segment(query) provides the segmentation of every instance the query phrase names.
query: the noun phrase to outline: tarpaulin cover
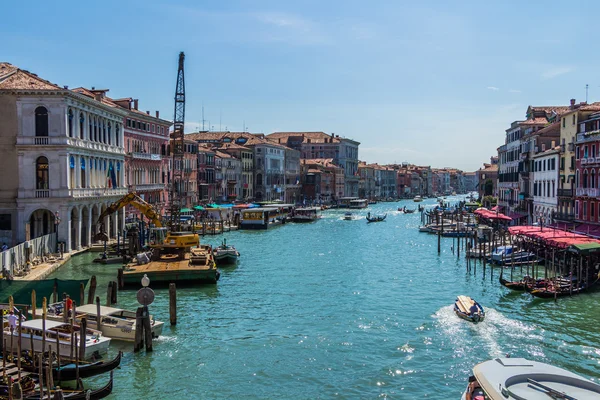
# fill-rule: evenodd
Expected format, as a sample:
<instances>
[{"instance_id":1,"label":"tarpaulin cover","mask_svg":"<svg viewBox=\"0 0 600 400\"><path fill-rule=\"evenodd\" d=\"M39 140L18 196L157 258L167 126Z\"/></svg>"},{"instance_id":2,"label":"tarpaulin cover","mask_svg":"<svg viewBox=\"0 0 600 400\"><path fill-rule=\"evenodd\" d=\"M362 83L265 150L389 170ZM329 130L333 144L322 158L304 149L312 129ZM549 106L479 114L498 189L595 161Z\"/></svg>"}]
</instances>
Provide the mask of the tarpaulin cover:
<instances>
[{"instance_id":1,"label":"tarpaulin cover","mask_svg":"<svg viewBox=\"0 0 600 400\"><path fill-rule=\"evenodd\" d=\"M493 220L512 221L512 219L504 214L493 211L484 208L480 208L476 210L473 213L481 217L486 219Z\"/></svg>"},{"instance_id":2,"label":"tarpaulin cover","mask_svg":"<svg viewBox=\"0 0 600 400\"><path fill-rule=\"evenodd\" d=\"M572 245L590 243L600 243L600 241L587 236L559 229L549 227L531 226L515 226L513 227L509 227L509 232L514 235L520 235L544 241L548 244L558 247L565 248Z\"/></svg>"},{"instance_id":3,"label":"tarpaulin cover","mask_svg":"<svg viewBox=\"0 0 600 400\"><path fill-rule=\"evenodd\" d=\"M31 294L32 290L36 290L36 306L41 307L42 305L43 297L46 297L48 304L51 303L54 285L57 285L58 300L62 300L62 294L66 293L77 302L79 302L80 296L80 284L87 285L89 279L76 280L46 279L48 280L24 281L26 280L0 280L0 303L8 303L11 295L15 304L31 304Z\"/></svg>"}]
</instances>

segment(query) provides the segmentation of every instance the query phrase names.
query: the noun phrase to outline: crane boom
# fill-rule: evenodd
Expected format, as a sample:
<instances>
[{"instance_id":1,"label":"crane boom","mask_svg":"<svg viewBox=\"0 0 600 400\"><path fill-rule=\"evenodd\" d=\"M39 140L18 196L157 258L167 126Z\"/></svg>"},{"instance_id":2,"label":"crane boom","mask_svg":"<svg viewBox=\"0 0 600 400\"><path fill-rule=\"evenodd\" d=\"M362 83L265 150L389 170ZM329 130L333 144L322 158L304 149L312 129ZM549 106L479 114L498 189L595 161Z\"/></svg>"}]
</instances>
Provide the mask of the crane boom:
<instances>
[{"instance_id":1,"label":"crane boom","mask_svg":"<svg viewBox=\"0 0 600 400\"><path fill-rule=\"evenodd\" d=\"M184 134L185 112L185 93L184 70L184 53L180 51L175 96L174 119L173 121L174 125L171 135L171 143L172 163L171 168L172 174L170 190L170 230L173 232L180 232L181 228L180 209L184 206L182 192L184 189Z\"/></svg>"}]
</instances>

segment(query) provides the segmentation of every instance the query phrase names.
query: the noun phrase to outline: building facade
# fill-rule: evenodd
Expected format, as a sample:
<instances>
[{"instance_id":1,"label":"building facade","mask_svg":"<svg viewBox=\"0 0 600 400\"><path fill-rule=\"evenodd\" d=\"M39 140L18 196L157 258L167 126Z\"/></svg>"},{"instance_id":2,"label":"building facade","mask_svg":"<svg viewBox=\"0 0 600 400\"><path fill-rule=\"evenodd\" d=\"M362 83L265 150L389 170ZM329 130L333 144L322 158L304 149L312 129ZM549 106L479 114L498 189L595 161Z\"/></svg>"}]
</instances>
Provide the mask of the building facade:
<instances>
[{"instance_id":1,"label":"building facade","mask_svg":"<svg viewBox=\"0 0 600 400\"><path fill-rule=\"evenodd\" d=\"M545 151L540 152L532 157L532 178L533 212L532 216L534 221L547 225L553 223L553 217L557 209L557 193L559 178L558 169L559 171L559 160L560 148L556 147Z\"/></svg>"},{"instance_id":2,"label":"building facade","mask_svg":"<svg viewBox=\"0 0 600 400\"><path fill-rule=\"evenodd\" d=\"M4 179L0 185L0 220L5 221L0 234L12 245L52 232L58 232L58 240L65 243L65 250L70 251L91 245L97 227L98 217L106 207L127 193L124 181L124 140L122 123L125 112L96 98L92 98L56 85L7 63L0 63L0 137L2 141L0 164L4 171L14 171L15 179ZM118 212L110 216L103 221L107 235L111 238L116 238L124 223L123 212Z\"/></svg>"}]
</instances>

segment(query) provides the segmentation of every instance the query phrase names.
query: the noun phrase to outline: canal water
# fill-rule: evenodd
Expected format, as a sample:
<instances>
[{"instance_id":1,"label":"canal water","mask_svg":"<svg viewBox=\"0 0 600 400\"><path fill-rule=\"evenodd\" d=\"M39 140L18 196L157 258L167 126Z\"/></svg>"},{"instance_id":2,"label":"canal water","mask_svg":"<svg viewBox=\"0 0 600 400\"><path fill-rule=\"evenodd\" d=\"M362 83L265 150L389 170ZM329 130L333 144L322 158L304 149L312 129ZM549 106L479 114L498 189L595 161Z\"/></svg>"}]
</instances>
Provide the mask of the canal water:
<instances>
[{"instance_id":1,"label":"canal water","mask_svg":"<svg viewBox=\"0 0 600 400\"><path fill-rule=\"evenodd\" d=\"M480 263L475 271L467 272L464 258L452 253L453 239L443 238L441 255L437 254L437 237L419 232L420 214L398 214L397 207L417 207L412 201L381 203L355 213L359 219L345 222L342 210L324 212L322 219L312 224L289 224L264 231L239 231L201 239L216 246L224 237L242 253L237 267L223 268L218 285L178 290L178 326L169 327L167 289L156 290L156 299L149 309L156 318L166 322L162 337L154 342L154 353L132 353L133 344L112 347L127 350L120 370L116 371L113 399L205 398L210 399L315 399L319 398L362 399L386 398L393 399L459 399L474 364L497 356L525 357L563 367L597 381L600 373L600 292L551 301L536 299L527 294L512 292L498 284L498 269L491 275L488 267L485 277ZM105 299L107 282L116 279L118 266L101 266L90 262L97 254L87 253L75 257L51 277L78 278L97 275L101 299ZM488 312L485 322L475 325L456 318L451 308L459 293L478 299ZM136 308L135 290L119 292L119 307ZM385 222L366 224L366 212L388 215ZM103 385L108 377L99 377L89 382L91 386ZM426 200L423 204L432 206L435 200Z\"/></svg>"}]
</instances>

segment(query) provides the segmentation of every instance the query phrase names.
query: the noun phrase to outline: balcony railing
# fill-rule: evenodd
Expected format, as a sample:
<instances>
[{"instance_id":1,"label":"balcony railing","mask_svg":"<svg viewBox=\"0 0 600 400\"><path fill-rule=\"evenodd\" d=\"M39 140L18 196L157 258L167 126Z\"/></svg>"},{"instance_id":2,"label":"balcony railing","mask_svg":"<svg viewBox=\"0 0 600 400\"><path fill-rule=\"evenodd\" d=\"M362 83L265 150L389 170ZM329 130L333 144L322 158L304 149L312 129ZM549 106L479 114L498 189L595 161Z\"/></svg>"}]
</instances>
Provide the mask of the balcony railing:
<instances>
[{"instance_id":1,"label":"balcony railing","mask_svg":"<svg viewBox=\"0 0 600 400\"><path fill-rule=\"evenodd\" d=\"M557 192L557 196L560 197L573 197L573 190L572 188L570 189L558 189Z\"/></svg>"},{"instance_id":2,"label":"balcony railing","mask_svg":"<svg viewBox=\"0 0 600 400\"><path fill-rule=\"evenodd\" d=\"M575 214L565 213L555 213L554 216L554 220L557 221L561 221L570 222L575 220Z\"/></svg>"},{"instance_id":3,"label":"balcony railing","mask_svg":"<svg viewBox=\"0 0 600 400\"><path fill-rule=\"evenodd\" d=\"M133 152L129 154L131 154L132 158L137 159L142 159L147 160L158 161L162 160L162 156L159 154L144 153L138 152Z\"/></svg>"},{"instance_id":4,"label":"balcony railing","mask_svg":"<svg viewBox=\"0 0 600 400\"><path fill-rule=\"evenodd\" d=\"M578 196L597 197L599 192L598 188L577 188L576 191L576 195Z\"/></svg>"},{"instance_id":5,"label":"balcony railing","mask_svg":"<svg viewBox=\"0 0 600 400\"><path fill-rule=\"evenodd\" d=\"M34 140L34 144L37 145L48 145L49 143L49 137L35 137Z\"/></svg>"},{"instance_id":6,"label":"balcony railing","mask_svg":"<svg viewBox=\"0 0 600 400\"><path fill-rule=\"evenodd\" d=\"M151 183L147 184L137 184L133 185L133 188L137 191L146 191L159 190L163 190L167 187L166 186L165 184L157 183Z\"/></svg>"},{"instance_id":7,"label":"balcony railing","mask_svg":"<svg viewBox=\"0 0 600 400\"><path fill-rule=\"evenodd\" d=\"M582 133L578 133L577 136L576 142L579 143L583 143L595 141L600 140L600 130L593 130L595 131L591 131Z\"/></svg>"},{"instance_id":8,"label":"balcony railing","mask_svg":"<svg viewBox=\"0 0 600 400\"><path fill-rule=\"evenodd\" d=\"M126 188L77 188L75 189L69 189L69 196L80 198L81 197L93 197L116 196L123 196L128 193Z\"/></svg>"},{"instance_id":9,"label":"balcony railing","mask_svg":"<svg viewBox=\"0 0 600 400\"><path fill-rule=\"evenodd\" d=\"M50 196L50 190L46 189L42 189L44 190L36 190L35 193L35 197L38 198L49 198Z\"/></svg>"}]
</instances>

